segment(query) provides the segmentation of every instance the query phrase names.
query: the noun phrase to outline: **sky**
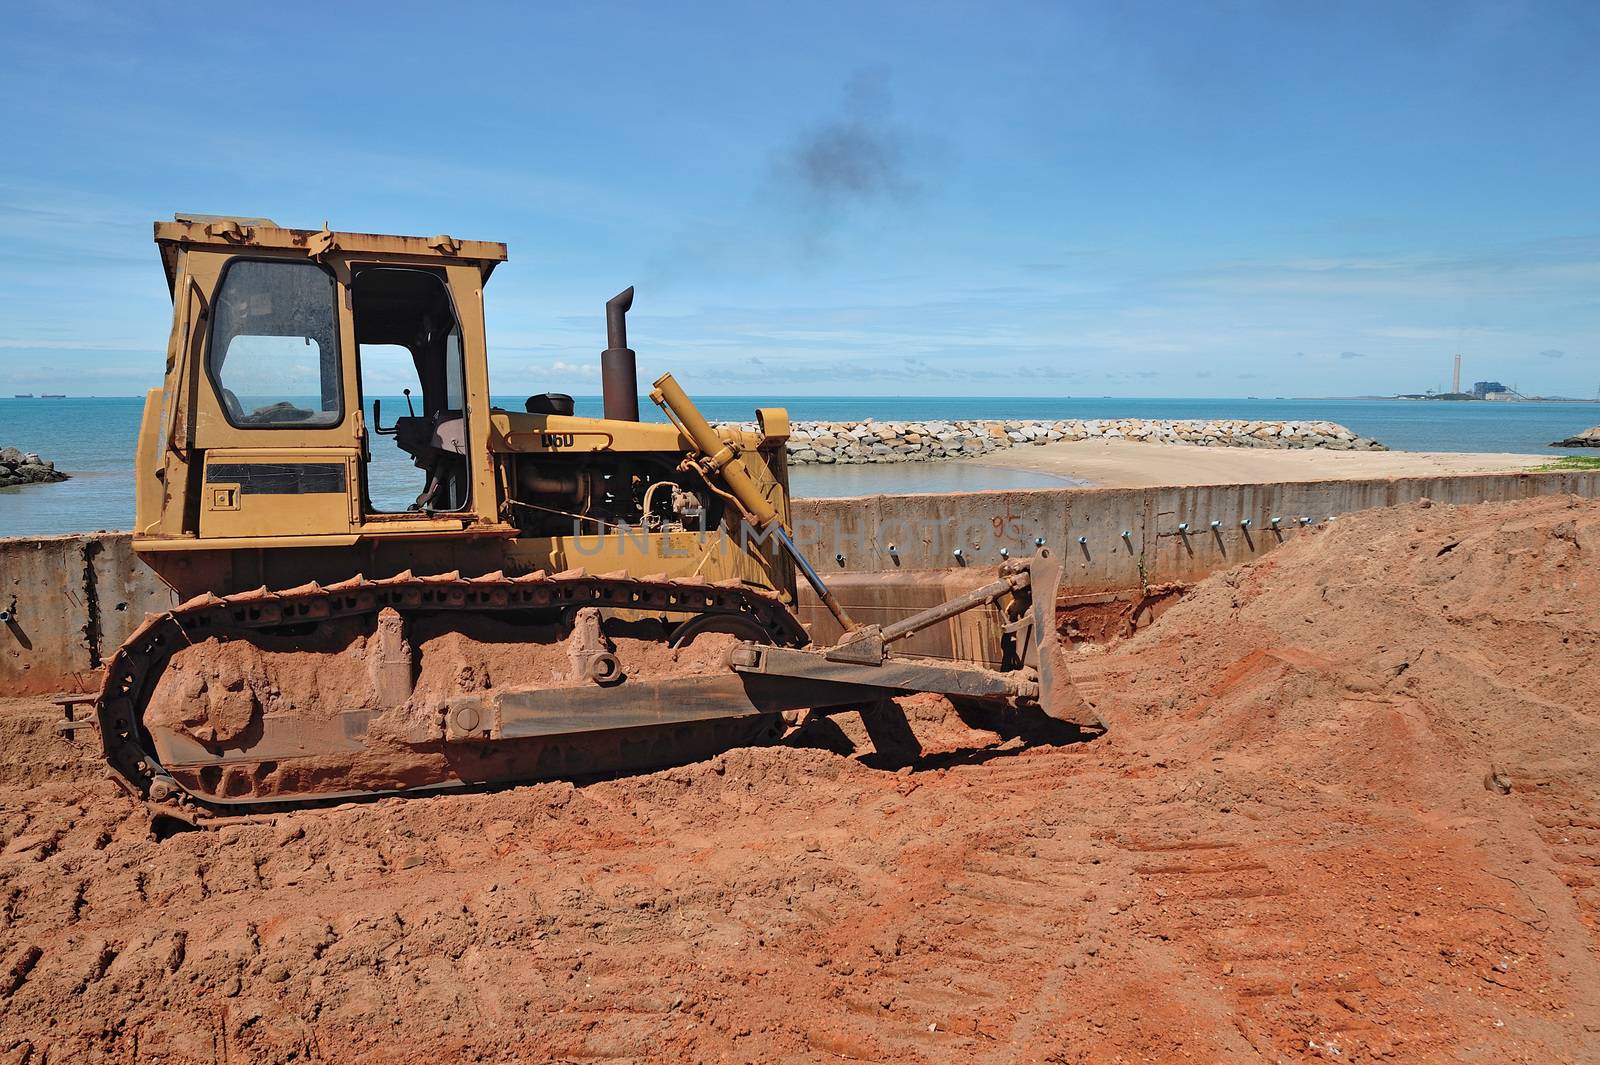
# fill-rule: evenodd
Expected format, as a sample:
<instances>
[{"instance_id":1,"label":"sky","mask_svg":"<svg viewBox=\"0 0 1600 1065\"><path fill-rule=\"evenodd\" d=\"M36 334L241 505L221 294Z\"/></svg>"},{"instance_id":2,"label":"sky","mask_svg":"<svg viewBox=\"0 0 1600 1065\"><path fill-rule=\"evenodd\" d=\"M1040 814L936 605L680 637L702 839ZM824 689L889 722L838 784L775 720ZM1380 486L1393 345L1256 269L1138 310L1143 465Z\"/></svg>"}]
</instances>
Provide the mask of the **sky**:
<instances>
[{"instance_id":1,"label":"sky","mask_svg":"<svg viewBox=\"0 0 1600 1065\"><path fill-rule=\"evenodd\" d=\"M253 5L12 1L1 77L0 338L9 392L130 395L158 385L172 311L149 225L178 211L265 217L287 226L503 240L511 253L486 290L493 391L597 393L604 300L630 284L638 288L629 330L644 381L670 368L692 392L707 395L1346 396L1445 389L1458 350L1465 380L1498 379L1527 393L1595 397L1600 379L1600 3L1426 2L595 4L280 3Z\"/></svg>"}]
</instances>

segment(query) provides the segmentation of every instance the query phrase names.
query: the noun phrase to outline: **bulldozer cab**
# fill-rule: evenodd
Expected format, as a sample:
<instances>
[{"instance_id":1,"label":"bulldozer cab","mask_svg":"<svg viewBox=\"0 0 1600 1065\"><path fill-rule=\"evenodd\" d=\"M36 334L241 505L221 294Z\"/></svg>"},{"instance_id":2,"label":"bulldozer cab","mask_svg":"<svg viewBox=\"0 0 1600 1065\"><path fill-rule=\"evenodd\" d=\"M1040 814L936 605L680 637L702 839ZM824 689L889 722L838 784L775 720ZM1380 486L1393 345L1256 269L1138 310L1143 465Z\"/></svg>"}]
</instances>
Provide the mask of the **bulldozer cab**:
<instances>
[{"instance_id":1,"label":"bulldozer cab","mask_svg":"<svg viewBox=\"0 0 1600 1065\"><path fill-rule=\"evenodd\" d=\"M143 540L222 548L239 539L334 546L374 537L495 530L498 505L488 447L489 415L482 286L507 251L500 243L284 229L266 220L183 216L154 227L175 305L164 385L147 398L139 458L138 533Z\"/></svg>"}]
</instances>

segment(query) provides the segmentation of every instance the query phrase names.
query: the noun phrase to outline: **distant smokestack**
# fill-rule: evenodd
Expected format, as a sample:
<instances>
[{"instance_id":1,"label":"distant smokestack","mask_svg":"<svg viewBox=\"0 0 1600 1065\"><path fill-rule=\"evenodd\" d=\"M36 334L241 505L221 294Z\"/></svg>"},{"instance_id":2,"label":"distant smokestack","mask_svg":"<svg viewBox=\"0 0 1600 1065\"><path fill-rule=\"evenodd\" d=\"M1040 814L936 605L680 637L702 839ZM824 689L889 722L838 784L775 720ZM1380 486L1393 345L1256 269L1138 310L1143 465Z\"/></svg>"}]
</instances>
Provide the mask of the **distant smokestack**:
<instances>
[{"instance_id":1,"label":"distant smokestack","mask_svg":"<svg viewBox=\"0 0 1600 1065\"><path fill-rule=\"evenodd\" d=\"M636 353L627 347L626 316L632 304L634 290L631 286L607 302L606 311L608 346L602 353L601 360L604 418L616 420L638 421L639 417Z\"/></svg>"},{"instance_id":2,"label":"distant smokestack","mask_svg":"<svg viewBox=\"0 0 1600 1065\"><path fill-rule=\"evenodd\" d=\"M1454 369L1452 389L1453 393L1459 394L1461 390L1461 356L1458 352L1454 358Z\"/></svg>"}]
</instances>

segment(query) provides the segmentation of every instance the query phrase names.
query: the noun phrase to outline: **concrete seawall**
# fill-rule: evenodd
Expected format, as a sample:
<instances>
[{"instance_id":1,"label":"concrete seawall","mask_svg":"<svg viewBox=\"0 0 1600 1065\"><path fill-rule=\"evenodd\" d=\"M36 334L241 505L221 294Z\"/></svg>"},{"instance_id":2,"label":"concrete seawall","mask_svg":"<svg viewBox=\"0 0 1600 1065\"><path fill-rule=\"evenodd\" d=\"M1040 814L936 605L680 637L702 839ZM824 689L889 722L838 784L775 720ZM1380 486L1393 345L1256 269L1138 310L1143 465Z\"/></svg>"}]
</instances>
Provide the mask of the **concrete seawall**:
<instances>
[{"instance_id":1,"label":"concrete seawall","mask_svg":"<svg viewBox=\"0 0 1600 1065\"><path fill-rule=\"evenodd\" d=\"M1600 472L1534 473L1139 489L1076 488L797 501L794 508L797 540L848 606L863 620L879 620L875 608L888 612L931 604L986 577L1004 556L1023 557L1036 551L1040 540L1064 560L1063 599L1069 602L1133 596L1156 585L1190 583L1266 552L1332 517L1429 498L1441 504L1463 504L1557 494L1600 496ZM0 632L0 695L90 690L98 686L100 666L145 614L171 608L172 595L132 553L128 533L0 540ZM801 611L820 639L828 639L831 620L808 598Z\"/></svg>"},{"instance_id":2,"label":"concrete seawall","mask_svg":"<svg viewBox=\"0 0 1600 1065\"><path fill-rule=\"evenodd\" d=\"M0 626L0 695L91 690L99 686L101 666L146 614L167 609L174 603L169 589L132 553L130 533L102 533L30 539L0 539L0 611L10 615Z\"/></svg>"},{"instance_id":3,"label":"concrete seawall","mask_svg":"<svg viewBox=\"0 0 1600 1065\"><path fill-rule=\"evenodd\" d=\"M983 582L1003 558L1030 555L1042 540L1063 559L1063 604L1135 598L1150 588L1192 582L1260 555L1331 519L1360 510L1413 503L1426 497L1440 504L1470 504L1560 494L1600 497L1600 472L1544 472L1181 487L1108 489L1083 488L799 501L794 508L797 538L832 589L860 621L903 615L905 608L927 606ZM802 618L823 641L839 630L812 595L801 600ZM940 654L960 649L960 632L953 648L943 634L911 649ZM907 585L922 589L907 596Z\"/></svg>"}]
</instances>

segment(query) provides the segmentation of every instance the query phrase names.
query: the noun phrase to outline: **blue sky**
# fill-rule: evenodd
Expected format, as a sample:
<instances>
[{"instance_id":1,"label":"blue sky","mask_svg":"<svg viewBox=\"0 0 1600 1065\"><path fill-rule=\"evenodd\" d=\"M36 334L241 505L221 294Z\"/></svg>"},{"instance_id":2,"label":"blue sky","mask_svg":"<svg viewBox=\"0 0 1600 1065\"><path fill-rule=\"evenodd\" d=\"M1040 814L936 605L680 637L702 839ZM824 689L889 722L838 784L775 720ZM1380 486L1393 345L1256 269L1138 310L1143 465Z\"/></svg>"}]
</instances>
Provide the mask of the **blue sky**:
<instances>
[{"instance_id":1,"label":"blue sky","mask_svg":"<svg viewBox=\"0 0 1600 1065\"><path fill-rule=\"evenodd\" d=\"M597 392L603 301L628 283L638 286L631 337L645 375L669 368L700 394L1301 396L1387 393L1447 385L1452 353L1463 352L1466 379L1497 378L1529 392L1594 396L1600 381L1600 6L1593 3L535 4L30 4L10 8L0 107L8 148L0 168L0 335L10 390L132 395L158 382L171 311L148 225L178 210L267 216L285 225L506 240L512 257L488 287L491 370L496 391Z\"/></svg>"}]
</instances>

